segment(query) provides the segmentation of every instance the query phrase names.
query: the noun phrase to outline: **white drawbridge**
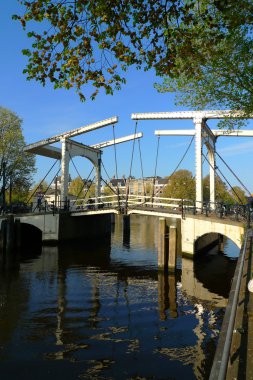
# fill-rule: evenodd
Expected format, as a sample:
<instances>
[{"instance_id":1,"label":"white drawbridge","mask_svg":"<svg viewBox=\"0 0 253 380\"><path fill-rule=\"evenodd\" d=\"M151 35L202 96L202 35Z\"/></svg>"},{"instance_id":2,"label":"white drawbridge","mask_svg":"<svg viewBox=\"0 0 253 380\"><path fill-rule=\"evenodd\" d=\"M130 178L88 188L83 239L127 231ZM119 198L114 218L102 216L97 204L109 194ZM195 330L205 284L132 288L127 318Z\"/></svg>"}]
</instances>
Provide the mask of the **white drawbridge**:
<instances>
[{"instance_id":1,"label":"white drawbridge","mask_svg":"<svg viewBox=\"0 0 253 380\"><path fill-rule=\"evenodd\" d=\"M142 133L138 133L115 139L89 146L72 140L72 137L80 135L106 126L116 124L119 118L115 116L110 118L91 124L51 137L28 145L25 147L25 151L39 155L45 156L50 158L59 159L61 162L61 205L68 198L68 188L69 168L70 158L76 156L81 156L87 158L94 166L96 170L95 193L96 198L100 197L101 179L101 159L102 153L101 149L128 141L144 137ZM50 145L61 142L61 148L55 147Z\"/></svg>"},{"instance_id":2,"label":"white drawbridge","mask_svg":"<svg viewBox=\"0 0 253 380\"><path fill-rule=\"evenodd\" d=\"M195 167L196 189L196 208L202 208L203 204L203 181L202 158L202 149L204 143L208 151L210 167L210 199L211 207L214 207L215 201L215 170L216 166L215 159L215 147L216 141L219 136L228 136L253 137L253 130L239 130L235 131L223 130L212 130L207 126L207 120L210 119L237 118L241 116L239 112L226 110L223 111L219 110L212 110L208 111L191 111L169 112L136 113L131 115L133 120L171 120L180 119L184 120L188 119L192 119L195 127L193 130L156 130L155 134L159 136L171 136L176 135L187 136L195 136Z\"/></svg>"}]
</instances>

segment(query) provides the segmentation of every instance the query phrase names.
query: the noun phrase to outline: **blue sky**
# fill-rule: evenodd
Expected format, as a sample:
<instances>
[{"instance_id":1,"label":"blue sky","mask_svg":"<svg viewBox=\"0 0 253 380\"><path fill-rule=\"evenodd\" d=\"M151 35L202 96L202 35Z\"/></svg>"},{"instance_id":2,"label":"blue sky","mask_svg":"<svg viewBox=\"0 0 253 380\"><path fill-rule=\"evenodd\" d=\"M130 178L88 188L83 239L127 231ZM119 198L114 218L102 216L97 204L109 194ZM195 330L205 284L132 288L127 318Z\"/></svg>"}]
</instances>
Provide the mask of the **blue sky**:
<instances>
[{"instance_id":1,"label":"blue sky","mask_svg":"<svg viewBox=\"0 0 253 380\"><path fill-rule=\"evenodd\" d=\"M81 103L74 90L54 90L50 83L45 88L34 81L27 81L23 72L26 62L26 58L22 56L21 50L29 46L30 42L19 24L11 19L11 15L18 12L19 6L16 0L9 0L0 4L0 40L1 48L0 71L0 105L10 109L19 115L23 120L23 131L26 142L30 143L116 115L120 118L115 130L116 138L134 133L135 123L131 118L131 113L146 112L181 111L182 107L175 106L173 94L159 94L152 85L158 80L152 71L148 72L136 71L133 67L126 73L127 83L122 90L117 92L112 96L101 93L94 102L88 99L85 103ZM249 190L253 193L253 182L251 165L253 161L253 138L223 137L218 139L217 150ZM157 138L154 134L155 129L193 129L192 121L140 121L137 128L138 132L143 132L144 136L141 142L141 150L144 176L154 176L157 144ZM161 137L160 141L157 170L157 175L163 176L168 175L174 170L188 146L191 139L190 137ZM132 150L132 141L116 147L118 162L118 175L129 175ZM112 139L113 135L112 126L104 128L75 138L76 140L87 144L91 144ZM104 148L103 163L110 177L116 173L114 158L114 148ZM37 164L38 170L34 180L37 181L44 176L54 161L50 159L37 157ZM86 178L91 168L89 162L82 158L75 158L74 162L81 176ZM192 144L188 154L179 168L194 171L194 144ZM141 174L138 145L136 145L133 163L132 175L140 178ZM229 180L232 185L240 185L218 159L217 163L220 169ZM77 177L77 173L71 163L70 171L73 178ZM204 175L208 173L208 166L204 164ZM252 121L247 128L253 128ZM47 180L51 179L57 168ZM215 121L210 125L215 128ZM103 171L103 178L108 179Z\"/></svg>"}]
</instances>

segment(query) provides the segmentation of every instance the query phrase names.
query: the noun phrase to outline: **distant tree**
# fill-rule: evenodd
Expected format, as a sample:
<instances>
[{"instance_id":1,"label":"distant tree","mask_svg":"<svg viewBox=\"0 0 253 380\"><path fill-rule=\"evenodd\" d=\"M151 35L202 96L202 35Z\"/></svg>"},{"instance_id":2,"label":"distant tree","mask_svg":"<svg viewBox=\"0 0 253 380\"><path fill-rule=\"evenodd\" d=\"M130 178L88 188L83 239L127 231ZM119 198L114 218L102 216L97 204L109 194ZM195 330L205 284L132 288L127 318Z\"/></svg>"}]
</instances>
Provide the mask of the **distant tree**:
<instances>
[{"instance_id":1,"label":"distant tree","mask_svg":"<svg viewBox=\"0 0 253 380\"><path fill-rule=\"evenodd\" d=\"M77 197L82 198L84 195L84 184L83 180L79 177L78 177L74 179L70 182L69 190L69 194L73 195Z\"/></svg>"},{"instance_id":2,"label":"distant tree","mask_svg":"<svg viewBox=\"0 0 253 380\"><path fill-rule=\"evenodd\" d=\"M3 183L4 165L5 167L5 175L6 179L5 184L5 188L6 192L9 192L11 186L12 190L13 200L24 200L27 196L32 183L32 177L36 170L35 167L35 160L34 155L24 152L25 142L22 131L21 124L22 126L22 121L15 113L8 109L0 107L0 190L3 195Z\"/></svg>"},{"instance_id":3,"label":"distant tree","mask_svg":"<svg viewBox=\"0 0 253 380\"><path fill-rule=\"evenodd\" d=\"M169 178L168 185L166 185L163 191L162 196L165 197L175 198L188 199L194 200L195 198L195 182L194 178L189 170L178 170L170 177Z\"/></svg>"},{"instance_id":4,"label":"distant tree","mask_svg":"<svg viewBox=\"0 0 253 380\"><path fill-rule=\"evenodd\" d=\"M91 198L95 197L95 184L91 184L85 192L85 198Z\"/></svg>"},{"instance_id":5,"label":"distant tree","mask_svg":"<svg viewBox=\"0 0 253 380\"><path fill-rule=\"evenodd\" d=\"M153 195L152 194L152 189L153 185L152 187L151 183L146 183L145 186L145 192L147 196Z\"/></svg>"},{"instance_id":6,"label":"distant tree","mask_svg":"<svg viewBox=\"0 0 253 380\"><path fill-rule=\"evenodd\" d=\"M106 198L107 203L108 202L110 202L114 200L117 200L115 196L117 193L117 188L115 189L112 188L107 185L104 187L103 194L105 196L112 196L108 198Z\"/></svg>"},{"instance_id":7,"label":"distant tree","mask_svg":"<svg viewBox=\"0 0 253 380\"><path fill-rule=\"evenodd\" d=\"M112 188L107 185L104 187L104 195L108 195L115 194L116 189L114 192Z\"/></svg>"},{"instance_id":8,"label":"distant tree","mask_svg":"<svg viewBox=\"0 0 253 380\"><path fill-rule=\"evenodd\" d=\"M215 200L219 202L232 203L234 203L234 199L232 195L231 194L231 190L229 190L227 184L217 175L216 174L215 181ZM209 201L210 199L210 195L209 180L210 176L208 175L204 177L203 182L203 195L204 201Z\"/></svg>"},{"instance_id":9,"label":"distant tree","mask_svg":"<svg viewBox=\"0 0 253 380\"><path fill-rule=\"evenodd\" d=\"M30 190L28 196L27 195L27 200L32 201L35 196L36 199L36 197L39 193L43 195L45 194L45 193L48 189L48 183L44 180L41 182L39 182L34 185L33 186Z\"/></svg>"},{"instance_id":10,"label":"distant tree","mask_svg":"<svg viewBox=\"0 0 253 380\"><path fill-rule=\"evenodd\" d=\"M234 186L231 190L230 192L233 203L238 203L247 204L247 198L246 194L244 190L238 186Z\"/></svg>"}]
</instances>

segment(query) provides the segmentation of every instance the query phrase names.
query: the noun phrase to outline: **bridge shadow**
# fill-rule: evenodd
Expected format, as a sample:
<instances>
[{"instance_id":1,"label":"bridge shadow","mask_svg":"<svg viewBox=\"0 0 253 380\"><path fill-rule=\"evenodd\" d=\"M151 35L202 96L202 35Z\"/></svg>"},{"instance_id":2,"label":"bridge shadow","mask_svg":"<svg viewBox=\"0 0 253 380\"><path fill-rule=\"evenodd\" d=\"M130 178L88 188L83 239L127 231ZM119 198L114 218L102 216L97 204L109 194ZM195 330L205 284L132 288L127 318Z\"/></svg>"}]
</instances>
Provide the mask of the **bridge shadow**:
<instances>
[{"instance_id":1,"label":"bridge shadow","mask_svg":"<svg viewBox=\"0 0 253 380\"><path fill-rule=\"evenodd\" d=\"M26 223L21 223L20 226L21 231L20 232L20 241L22 250L24 251L30 248L34 249L32 248L38 249L38 247L41 247L42 243L42 231L38 228L30 224Z\"/></svg>"},{"instance_id":2,"label":"bridge shadow","mask_svg":"<svg viewBox=\"0 0 253 380\"><path fill-rule=\"evenodd\" d=\"M228 239L226 239L225 248L224 252L219 250L218 246L213 247L209 250L198 252L194 255L193 266L195 276L198 281L203 284L203 287L209 290L209 291L225 298L228 298L234 273L236 268L237 258L239 255L239 249ZM235 251L238 251L236 256ZM226 281L223 280L226 278Z\"/></svg>"}]
</instances>

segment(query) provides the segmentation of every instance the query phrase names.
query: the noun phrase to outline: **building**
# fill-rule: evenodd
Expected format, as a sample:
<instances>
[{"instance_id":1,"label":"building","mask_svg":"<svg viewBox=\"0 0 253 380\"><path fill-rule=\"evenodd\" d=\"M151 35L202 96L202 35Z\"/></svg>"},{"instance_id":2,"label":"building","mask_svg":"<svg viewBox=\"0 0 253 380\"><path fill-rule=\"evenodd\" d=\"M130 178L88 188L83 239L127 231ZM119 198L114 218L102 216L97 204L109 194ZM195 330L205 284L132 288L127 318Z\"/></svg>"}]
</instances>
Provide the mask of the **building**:
<instances>
[{"instance_id":1,"label":"building","mask_svg":"<svg viewBox=\"0 0 253 380\"><path fill-rule=\"evenodd\" d=\"M125 177L119 178L112 178L109 183L109 186L114 189L119 189L119 192L125 194L126 192L127 186L129 186L129 194L131 195L142 196L146 195L151 196L152 194L159 197L162 193L164 188L168 183L168 179L157 176L158 177L146 177L138 179L134 178L135 177L125 179ZM105 191L103 187L102 193Z\"/></svg>"}]
</instances>

